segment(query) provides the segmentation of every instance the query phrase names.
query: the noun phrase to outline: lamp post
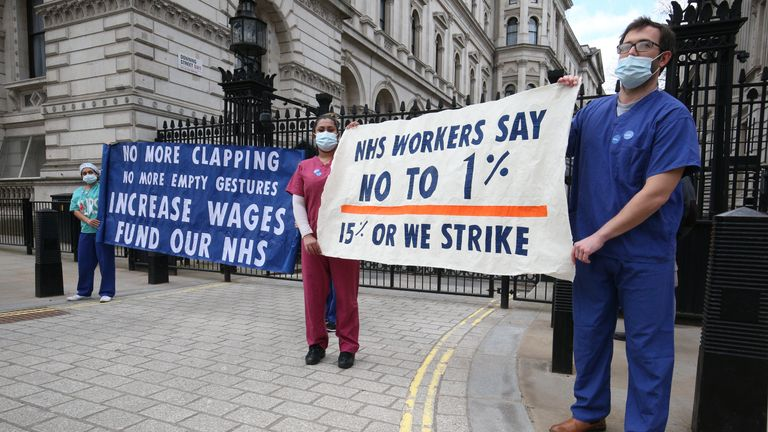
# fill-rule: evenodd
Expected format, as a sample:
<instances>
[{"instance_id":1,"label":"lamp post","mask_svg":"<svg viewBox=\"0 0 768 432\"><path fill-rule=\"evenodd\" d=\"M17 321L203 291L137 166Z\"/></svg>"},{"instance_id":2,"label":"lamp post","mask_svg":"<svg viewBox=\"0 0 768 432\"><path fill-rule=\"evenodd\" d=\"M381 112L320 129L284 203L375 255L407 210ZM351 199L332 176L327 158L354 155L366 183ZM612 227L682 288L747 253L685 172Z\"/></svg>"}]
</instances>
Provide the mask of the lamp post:
<instances>
[{"instance_id":1,"label":"lamp post","mask_svg":"<svg viewBox=\"0 0 768 432\"><path fill-rule=\"evenodd\" d=\"M266 75L262 70L262 57L267 51L267 24L255 16L256 2L252 0L240 0L234 17L230 18L231 40L230 49L235 55L236 60L234 72L221 69L222 79L221 85L225 95L224 116L227 122L231 122L233 132L232 143L242 145L271 145L272 140L271 119L271 102L274 97L274 75Z\"/></svg>"},{"instance_id":2,"label":"lamp post","mask_svg":"<svg viewBox=\"0 0 768 432\"><path fill-rule=\"evenodd\" d=\"M267 24L255 16L255 12L256 4L254 0L240 0L238 8L234 17L230 18L231 38L230 50L234 52L241 68L248 74L255 72L261 72L261 56L267 52L266 47Z\"/></svg>"}]
</instances>

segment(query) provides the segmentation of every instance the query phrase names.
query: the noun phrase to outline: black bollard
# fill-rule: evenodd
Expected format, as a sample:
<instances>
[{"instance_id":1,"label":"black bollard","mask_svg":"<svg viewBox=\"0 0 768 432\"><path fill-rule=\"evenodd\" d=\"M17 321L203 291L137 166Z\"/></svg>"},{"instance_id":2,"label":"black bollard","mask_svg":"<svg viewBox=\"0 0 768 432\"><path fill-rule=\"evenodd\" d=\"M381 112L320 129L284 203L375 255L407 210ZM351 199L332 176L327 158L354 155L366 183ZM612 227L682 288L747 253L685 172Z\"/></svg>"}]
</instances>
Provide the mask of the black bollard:
<instances>
[{"instance_id":1,"label":"black bollard","mask_svg":"<svg viewBox=\"0 0 768 432\"><path fill-rule=\"evenodd\" d=\"M64 294L61 255L59 241L59 212L51 209L44 209L36 211L35 252L35 297L44 297L59 296Z\"/></svg>"},{"instance_id":2,"label":"black bollard","mask_svg":"<svg viewBox=\"0 0 768 432\"><path fill-rule=\"evenodd\" d=\"M766 431L768 403L768 215L745 207L715 216L712 231L712 238L705 289L704 315L699 354L692 424L693 432L726 431Z\"/></svg>"},{"instance_id":3,"label":"black bollard","mask_svg":"<svg viewBox=\"0 0 768 432\"><path fill-rule=\"evenodd\" d=\"M556 280L554 285L553 304L553 324L552 365L552 373L572 374L573 370L573 336L574 330L572 306L572 282L561 280Z\"/></svg>"},{"instance_id":4,"label":"black bollard","mask_svg":"<svg viewBox=\"0 0 768 432\"><path fill-rule=\"evenodd\" d=\"M500 305L501 309L509 309L510 280L510 276L502 276L501 280L500 299Z\"/></svg>"},{"instance_id":5,"label":"black bollard","mask_svg":"<svg viewBox=\"0 0 768 432\"><path fill-rule=\"evenodd\" d=\"M168 256L163 254L152 252L147 252L148 266L148 284L154 284L169 283Z\"/></svg>"}]
</instances>

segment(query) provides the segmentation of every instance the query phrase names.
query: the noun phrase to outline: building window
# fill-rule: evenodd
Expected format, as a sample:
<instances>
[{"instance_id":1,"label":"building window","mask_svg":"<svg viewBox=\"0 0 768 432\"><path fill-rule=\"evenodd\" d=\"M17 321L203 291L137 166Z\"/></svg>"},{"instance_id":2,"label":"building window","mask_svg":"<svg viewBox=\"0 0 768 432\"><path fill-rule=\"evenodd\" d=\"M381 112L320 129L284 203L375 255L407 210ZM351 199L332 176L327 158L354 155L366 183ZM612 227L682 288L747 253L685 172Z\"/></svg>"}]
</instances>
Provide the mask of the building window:
<instances>
[{"instance_id":1,"label":"building window","mask_svg":"<svg viewBox=\"0 0 768 432\"><path fill-rule=\"evenodd\" d=\"M380 0L379 5L380 5L379 10L379 25L382 31L389 33L387 27L388 21L387 6L388 0Z\"/></svg>"},{"instance_id":2,"label":"building window","mask_svg":"<svg viewBox=\"0 0 768 432\"><path fill-rule=\"evenodd\" d=\"M486 11L484 14L484 22L483 27L484 25L484 30L487 34L488 30L489 20L488 14Z\"/></svg>"},{"instance_id":3,"label":"building window","mask_svg":"<svg viewBox=\"0 0 768 432\"><path fill-rule=\"evenodd\" d=\"M527 90L535 89L536 87L536 85L532 83L529 83L527 86Z\"/></svg>"},{"instance_id":4,"label":"building window","mask_svg":"<svg viewBox=\"0 0 768 432\"><path fill-rule=\"evenodd\" d=\"M535 17L531 17L528 24L529 28L529 43L532 44L537 44L538 40L538 22Z\"/></svg>"},{"instance_id":5,"label":"building window","mask_svg":"<svg viewBox=\"0 0 768 432\"><path fill-rule=\"evenodd\" d=\"M518 22L517 18L512 18L508 19L507 25L506 42L507 46L514 45L517 43Z\"/></svg>"},{"instance_id":6,"label":"building window","mask_svg":"<svg viewBox=\"0 0 768 432\"><path fill-rule=\"evenodd\" d=\"M420 57L420 47L421 29L420 18L417 11L413 10L411 18L411 50L412 54L416 57Z\"/></svg>"},{"instance_id":7,"label":"building window","mask_svg":"<svg viewBox=\"0 0 768 432\"><path fill-rule=\"evenodd\" d=\"M477 102L475 98L476 77L474 68L472 69L470 73L470 86L469 91L471 104Z\"/></svg>"},{"instance_id":8,"label":"building window","mask_svg":"<svg viewBox=\"0 0 768 432\"><path fill-rule=\"evenodd\" d=\"M44 136L25 136L23 137L7 137L0 142L0 178L39 177L42 164L45 162L45 140Z\"/></svg>"},{"instance_id":9,"label":"building window","mask_svg":"<svg viewBox=\"0 0 768 432\"><path fill-rule=\"evenodd\" d=\"M481 102L485 102L487 97L487 85L486 81L483 81L482 84Z\"/></svg>"},{"instance_id":10,"label":"building window","mask_svg":"<svg viewBox=\"0 0 768 432\"><path fill-rule=\"evenodd\" d=\"M29 49L29 78L44 76L46 72L45 57L45 44L43 18L34 12L34 7L43 4L43 0L27 0L28 45Z\"/></svg>"},{"instance_id":11,"label":"building window","mask_svg":"<svg viewBox=\"0 0 768 432\"><path fill-rule=\"evenodd\" d=\"M477 2L476 0L472 0L471 7L471 12L473 16L474 17L476 13L477 7Z\"/></svg>"},{"instance_id":12,"label":"building window","mask_svg":"<svg viewBox=\"0 0 768 432\"><path fill-rule=\"evenodd\" d=\"M509 0L509 3L507 4L511 5L515 5L519 2L516 0Z\"/></svg>"},{"instance_id":13,"label":"building window","mask_svg":"<svg viewBox=\"0 0 768 432\"><path fill-rule=\"evenodd\" d=\"M437 34L435 41L435 72L438 76L442 73L441 67L443 56L443 47L441 35Z\"/></svg>"},{"instance_id":14,"label":"building window","mask_svg":"<svg viewBox=\"0 0 768 432\"><path fill-rule=\"evenodd\" d=\"M516 88L514 85L510 84L505 87L504 93L505 97L508 96L514 95L516 92Z\"/></svg>"},{"instance_id":15,"label":"building window","mask_svg":"<svg viewBox=\"0 0 768 432\"><path fill-rule=\"evenodd\" d=\"M455 91L460 92L461 65L461 59L459 53L456 53L454 59L454 87Z\"/></svg>"}]
</instances>

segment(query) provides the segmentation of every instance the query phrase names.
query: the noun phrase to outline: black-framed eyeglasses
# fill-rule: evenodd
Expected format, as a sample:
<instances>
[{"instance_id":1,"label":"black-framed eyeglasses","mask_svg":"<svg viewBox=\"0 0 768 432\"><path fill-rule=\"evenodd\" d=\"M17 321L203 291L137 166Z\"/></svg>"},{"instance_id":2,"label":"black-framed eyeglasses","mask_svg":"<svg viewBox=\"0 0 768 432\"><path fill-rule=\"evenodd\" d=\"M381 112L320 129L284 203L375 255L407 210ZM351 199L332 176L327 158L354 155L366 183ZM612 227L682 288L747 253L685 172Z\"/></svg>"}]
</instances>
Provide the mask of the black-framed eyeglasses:
<instances>
[{"instance_id":1,"label":"black-framed eyeglasses","mask_svg":"<svg viewBox=\"0 0 768 432\"><path fill-rule=\"evenodd\" d=\"M635 43L623 43L617 46L617 54L627 54L634 46L638 53L645 52L651 50L654 46L661 48L659 44L649 40L642 40Z\"/></svg>"}]
</instances>

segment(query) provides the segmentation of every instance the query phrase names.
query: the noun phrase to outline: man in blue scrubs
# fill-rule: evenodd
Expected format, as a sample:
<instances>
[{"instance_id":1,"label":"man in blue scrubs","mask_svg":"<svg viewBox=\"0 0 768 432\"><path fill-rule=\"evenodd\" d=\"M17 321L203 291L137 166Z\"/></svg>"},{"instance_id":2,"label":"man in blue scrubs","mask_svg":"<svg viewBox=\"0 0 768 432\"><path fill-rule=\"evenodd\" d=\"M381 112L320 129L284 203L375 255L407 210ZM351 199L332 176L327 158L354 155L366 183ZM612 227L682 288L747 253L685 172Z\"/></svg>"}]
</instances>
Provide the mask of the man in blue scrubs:
<instances>
[{"instance_id":1,"label":"man in blue scrubs","mask_svg":"<svg viewBox=\"0 0 768 432\"><path fill-rule=\"evenodd\" d=\"M611 409L610 369L618 307L623 308L629 373L624 430L632 432L664 431L668 416L674 357L674 322L675 312L674 283L676 236L683 210L680 180L685 173L698 167L700 159L696 128L688 109L676 99L658 89L658 74L672 60L675 41L674 33L666 26L642 17L632 22L623 33L618 46L619 62L616 73L622 84L619 94L595 100L577 113L572 122L568 152L574 156L574 174L569 202L574 240L572 259L577 264L573 289L574 353L577 374L574 389L576 401L571 408L572 418L551 427L550 432L580 432L605 430L605 420ZM566 85L578 85L579 77L567 76L559 81Z\"/></svg>"}]
</instances>

